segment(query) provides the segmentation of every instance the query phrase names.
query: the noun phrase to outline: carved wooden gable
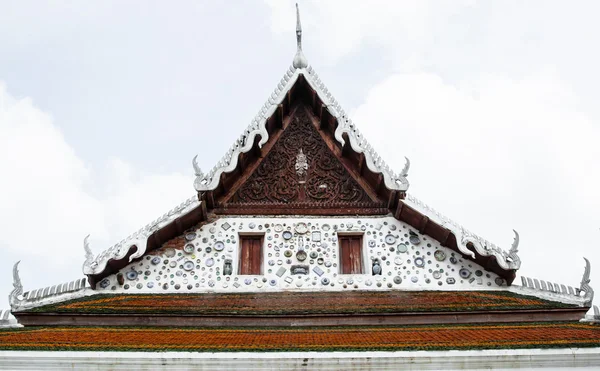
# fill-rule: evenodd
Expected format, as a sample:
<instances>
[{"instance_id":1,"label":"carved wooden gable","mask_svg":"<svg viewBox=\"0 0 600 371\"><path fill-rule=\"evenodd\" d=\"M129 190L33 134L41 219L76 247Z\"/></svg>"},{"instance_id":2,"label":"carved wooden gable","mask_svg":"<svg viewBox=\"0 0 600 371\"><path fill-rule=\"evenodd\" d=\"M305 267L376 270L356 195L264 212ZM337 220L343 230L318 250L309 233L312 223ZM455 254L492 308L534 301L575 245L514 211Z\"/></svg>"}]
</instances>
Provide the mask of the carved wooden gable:
<instances>
[{"instance_id":1,"label":"carved wooden gable","mask_svg":"<svg viewBox=\"0 0 600 371\"><path fill-rule=\"evenodd\" d=\"M360 180L344 165L328 146L311 119L310 115L303 107L299 107L282 133L255 170L225 203L229 207L240 207L244 205L269 205L280 209L285 208L357 208L378 209L386 206L374 196L374 192L359 184ZM388 210L380 210L375 213L384 213ZM368 213L374 213L373 209Z\"/></svg>"}]
</instances>

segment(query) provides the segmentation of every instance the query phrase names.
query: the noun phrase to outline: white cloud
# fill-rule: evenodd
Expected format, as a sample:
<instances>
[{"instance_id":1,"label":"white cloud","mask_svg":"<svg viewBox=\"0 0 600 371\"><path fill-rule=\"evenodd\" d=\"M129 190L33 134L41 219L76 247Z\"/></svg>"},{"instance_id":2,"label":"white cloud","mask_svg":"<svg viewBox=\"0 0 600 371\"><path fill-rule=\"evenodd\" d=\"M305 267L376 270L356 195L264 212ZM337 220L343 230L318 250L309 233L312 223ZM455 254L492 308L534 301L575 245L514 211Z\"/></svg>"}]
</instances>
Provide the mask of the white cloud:
<instances>
[{"instance_id":1,"label":"white cloud","mask_svg":"<svg viewBox=\"0 0 600 371\"><path fill-rule=\"evenodd\" d=\"M600 156L600 127L581 111L576 97L567 84L560 80L553 69L542 69L538 74L517 80L491 75L453 85L435 75L426 73L400 74L390 76L372 88L367 95L365 102L350 114L360 129L394 168L401 169L405 154L413 161L409 178L412 183L410 191L432 206L474 231L508 249L512 240L512 227L521 233L522 274L578 285L583 269L583 255L600 264L600 252L596 249L600 224L597 211L600 207L600 170L596 163ZM600 275L593 269L593 282L600 282Z\"/></svg>"},{"instance_id":2,"label":"white cloud","mask_svg":"<svg viewBox=\"0 0 600 371\"><path fill-rule=\"evenodd\" d=\"M0 247L6 260L1 262L0 293L8 293L11 281L10 268L17 259L22 260L21 268L22 276L26 289L36 288L49 282L58 283L80 277L83 258L82 240L85 235L92 234L92 249L98 253L162 214L193 194L192 177L176 173L166 174L145 174L137 172L126 163L118 159L110 160L102 174L93 171L75 153L53 121L51 116L38 109L28 98L16 99L9 94L4 84L0 83L0 172L3 176L0 185L0 224L2 232L0 236Z\"/></svg>"}]
</instances>

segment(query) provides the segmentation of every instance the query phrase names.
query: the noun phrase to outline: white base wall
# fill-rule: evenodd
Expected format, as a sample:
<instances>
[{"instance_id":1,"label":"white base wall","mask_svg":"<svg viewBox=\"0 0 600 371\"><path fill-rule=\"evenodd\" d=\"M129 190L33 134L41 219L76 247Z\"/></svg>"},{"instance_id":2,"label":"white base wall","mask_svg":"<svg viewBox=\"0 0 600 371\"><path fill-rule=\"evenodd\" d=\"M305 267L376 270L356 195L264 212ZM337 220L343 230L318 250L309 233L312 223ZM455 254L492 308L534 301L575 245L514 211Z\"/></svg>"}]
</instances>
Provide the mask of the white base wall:
<instances>
[{"instance_id":1,"label":"white base wall","mask_svg":"<svg viewBox=\"0 0 600 371\"><path fill-rule=\"evenodd\" d=\"M492 370L579 370L583 369L600 370L600 348L569 348L564 349L491 350L471 351L363 352L300 352L266 353L232 353L134 352L55 352L33 351L0 351L0 370L135 370L254 370Z\"/></svg>"}]
</instances>

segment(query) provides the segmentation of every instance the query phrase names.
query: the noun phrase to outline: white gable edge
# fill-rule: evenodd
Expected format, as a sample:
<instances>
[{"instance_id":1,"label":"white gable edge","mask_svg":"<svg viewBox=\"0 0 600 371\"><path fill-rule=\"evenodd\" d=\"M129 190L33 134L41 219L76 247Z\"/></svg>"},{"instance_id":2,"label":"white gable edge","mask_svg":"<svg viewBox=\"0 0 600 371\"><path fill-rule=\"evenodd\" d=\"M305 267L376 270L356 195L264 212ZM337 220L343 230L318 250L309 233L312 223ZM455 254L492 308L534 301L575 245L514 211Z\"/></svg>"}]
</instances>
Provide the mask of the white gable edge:
<instances>
[{"instance_id":1,"label":"white gable edge","mask_svg":"<svg viewBox=\"0 0 600 371\"><path fill-rule=\"evenodd\" d=\"M394 173L373 148L355 126L318 76L315 70L310 66L306 68L295 68L291 65L270 97L246 129L240 138L236 140L225 155L208 174L198 173L194 183L195 189L200 192L213 190L217 188L221 174L231 172L236 168L238 160L240 154L250 151L257 135L261 136L259 147L261 147L268 141L269 135L266 129L266 122L276 110L278 105L282 103L286 96L301 74L323 102L332 116L338 120L338 126L335 132L335 138L343 146L345 142L342 134L347 134L352 148L355 152L364 154L367 167L373 172L382 174L385 186L391 190L406 191L410 185L407 179L408 163L399 175Z\"/></svg>"},{"instance_id":2,"label":"white gable edge","mask_svg":"<svg viewBox=\"0 0 600 371\"><path fill-rule=\"evenodd\" d=\"M483 256L494 256L500 267L506 270L519 270L521 263L516 250L508 252L483 238L471 232L456 222L440 213L428 205L419 200L411 194L407 194L407 198L402 201L440 225L451 230L457 239L457 246L462 253L475 259L474 253L467 248L466 244L471 242L479 255Z\"/></svg>"}]
</instances>

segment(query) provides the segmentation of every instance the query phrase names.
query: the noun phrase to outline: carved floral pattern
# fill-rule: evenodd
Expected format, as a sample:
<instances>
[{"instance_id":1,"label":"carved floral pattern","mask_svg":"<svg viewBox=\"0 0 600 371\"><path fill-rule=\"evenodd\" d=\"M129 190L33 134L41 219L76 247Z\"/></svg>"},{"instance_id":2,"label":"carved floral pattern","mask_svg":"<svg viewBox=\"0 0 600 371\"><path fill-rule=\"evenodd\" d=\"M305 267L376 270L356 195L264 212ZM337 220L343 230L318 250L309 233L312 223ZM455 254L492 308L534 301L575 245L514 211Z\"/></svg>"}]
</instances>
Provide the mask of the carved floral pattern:
<instances>
[{"instance_id":1,"label":"carved floral pattern","mask_svg":"<svg viewBox=\"0 0 600 371\"><path fill-rule=\"evenodd\" d=\"M255 171L233 196L229 203L286 203L293 202L320 203L341 202L345 203L372 202L370 198L349 173L335 155L330 150L312 123L306 111L299 109L289 125L276 143ZM300 164L298 160L300 155Z\"/></svg>"}]
</instances>

